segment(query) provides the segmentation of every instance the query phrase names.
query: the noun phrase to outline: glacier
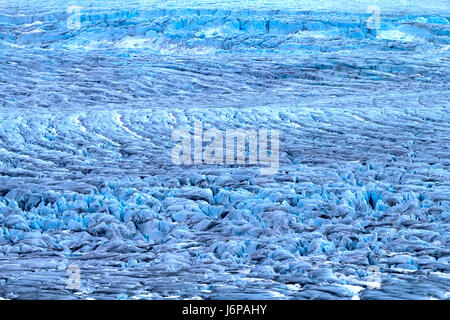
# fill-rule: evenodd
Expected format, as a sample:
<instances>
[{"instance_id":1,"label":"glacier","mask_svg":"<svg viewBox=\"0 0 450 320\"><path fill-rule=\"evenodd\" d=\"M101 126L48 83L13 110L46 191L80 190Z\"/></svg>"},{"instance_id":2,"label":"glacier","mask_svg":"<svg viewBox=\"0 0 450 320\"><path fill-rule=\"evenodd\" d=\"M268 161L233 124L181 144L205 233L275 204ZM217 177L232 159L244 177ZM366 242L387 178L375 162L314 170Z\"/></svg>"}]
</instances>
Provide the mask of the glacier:
<instances>
[{"instance_id":1,"label":"glacier","mask_svg":"<svg viewBox=\"0 0 450 320\"><path fill-rule=\"evenodd\" d=\"M0 0L0 298L13 299L450 299L450 103L450 9L448 1L436 0L431 3L415 0L310 1L232 0L169 1L135 0L24 1ZM191 130L195 120L217 130L271 128L280 131L280 162L277 174L261 175L257 165L174 165L171 159L171 133L177 129ZM371 4L380 7L380 26L375 29L367 26ZM73 267L80 272L81 287L67 286ZM72 26L70 6L79 6L79 27Z\"/></svg>"}]
</instances>

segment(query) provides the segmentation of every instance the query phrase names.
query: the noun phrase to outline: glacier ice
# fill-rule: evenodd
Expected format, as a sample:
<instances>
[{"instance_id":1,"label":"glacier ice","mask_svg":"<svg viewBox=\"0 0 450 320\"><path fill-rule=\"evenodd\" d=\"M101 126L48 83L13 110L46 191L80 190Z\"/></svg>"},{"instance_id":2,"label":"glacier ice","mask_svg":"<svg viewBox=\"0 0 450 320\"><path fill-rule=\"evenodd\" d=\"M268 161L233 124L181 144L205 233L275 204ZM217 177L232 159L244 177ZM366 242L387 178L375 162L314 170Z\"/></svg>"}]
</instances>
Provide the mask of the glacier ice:
<instances>
[{"instance_id":1,"label":"glacier ice","mask_svg":"<svg viewBox=\"0 0 450 320\"><path fill-rule=\"evenodd\" d=\"M281 298L308 299L448 299L450 202L449 49L450 14L448 2L398 1L378 0L382 18L379 30L367 29L367 7L373 1L194 1L75 1L81 8L80 29L67 28L68 11L66 1L26 2L23 6L8 0L0 0L0 298L139 298L270 299ZM230 129L272 128L280 130L280 166L276 175L262 176L254 166L174 165L170 157L173 129L191 130L194 121L202 121L205 128ZM82 286L78 291L66 287L68 265L80 266ZM373 267L380 271L380 288L373 288Z\"/></svg>"}]
</instances>

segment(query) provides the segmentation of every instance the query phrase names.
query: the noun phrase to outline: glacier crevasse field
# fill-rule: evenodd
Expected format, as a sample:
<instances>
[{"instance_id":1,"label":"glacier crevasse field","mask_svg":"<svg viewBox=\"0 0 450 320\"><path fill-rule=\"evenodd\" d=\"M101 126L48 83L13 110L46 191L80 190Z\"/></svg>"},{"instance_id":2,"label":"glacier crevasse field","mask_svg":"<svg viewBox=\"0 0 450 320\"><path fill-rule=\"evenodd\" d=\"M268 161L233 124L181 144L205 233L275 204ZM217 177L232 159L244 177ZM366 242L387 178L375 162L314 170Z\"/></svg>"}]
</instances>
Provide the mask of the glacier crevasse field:
<instances>
[{"instance_id":1,"label":"glacier crevasse field","mask_svg":"<svg viewBox=\"0 0 450 320\"><path fill-rule=\"evenodd\" d=\"M449 299L450 295L450 211L450 126L449 122L450 14L449 1L224 1L20 1L0 0L0 298L9 299L386 299ZM277 174L262 176L258 167L245 165L173 165L171 133L180 128L191 130L193 121L201 121L206 128L271 128L280 130L280 164ZM368 5L380 7L380 25L376 30L367 27ZM80 270L81 287L74 289L67 285L70 267ZM79 27L70 29L71 6L80 6Z\"/></svg>"}]
</instances>

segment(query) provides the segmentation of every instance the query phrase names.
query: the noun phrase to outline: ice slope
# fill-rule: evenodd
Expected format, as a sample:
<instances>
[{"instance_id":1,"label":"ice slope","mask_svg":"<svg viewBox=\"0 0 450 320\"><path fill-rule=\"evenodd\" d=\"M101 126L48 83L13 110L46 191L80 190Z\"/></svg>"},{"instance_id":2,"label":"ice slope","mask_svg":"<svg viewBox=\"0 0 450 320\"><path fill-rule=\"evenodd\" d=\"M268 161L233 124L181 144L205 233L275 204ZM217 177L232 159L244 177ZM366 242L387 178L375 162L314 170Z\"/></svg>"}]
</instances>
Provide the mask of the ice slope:
<instances>
[{"instance_id":1,"label":"ice slope","mask_svg":"<svg viewBox=\"0 0 450 320\"><path fill-rule=\"evenodd\" d=\"M69 4L81 5L81 29L67 29L66 1L28 2L20 7L14 1L0 1L0 298L198 298L393 299L449 299L449 205L450 201L449 145L449 10L447 1L435 1L432 5L417 1L376 1L382 15L380 30L368 30L366 8L374 2L294 1L165 2L83 1ZM274 176L260 176L259 168L248 166L175 166L170 159L172 130L191 129L196 119L211 128L272 128L280 130L280 170ZM78 290L67 288L68 266L80 267L82 287Z\"/></svg>"}]
</instances>

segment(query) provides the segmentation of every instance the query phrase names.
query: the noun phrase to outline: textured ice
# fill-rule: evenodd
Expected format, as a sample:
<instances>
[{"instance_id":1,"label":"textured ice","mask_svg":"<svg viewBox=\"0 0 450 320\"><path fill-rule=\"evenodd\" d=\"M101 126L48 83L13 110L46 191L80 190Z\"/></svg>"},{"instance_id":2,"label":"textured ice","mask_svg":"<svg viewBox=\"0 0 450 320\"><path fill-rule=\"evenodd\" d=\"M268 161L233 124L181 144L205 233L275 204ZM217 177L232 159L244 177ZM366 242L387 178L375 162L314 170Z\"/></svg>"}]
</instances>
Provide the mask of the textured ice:
<instances>
[{"instance_id":1,"label":"textured ice","mask_svg":"<svg viewBox=\"0 0 450 320\"><path fill-rule=\"evenodd\" d=\"M450 13L448 1L300 1L123 1L76 1L70 4L81 6L81 29L67 29L67 1L0 1L0 298L92 298L161 299L165 298L244 299L449 299L450 163L449 87L450 65ZM170 157L173 129L191 130L195 120L218 130L272 128L280 130L280 168L275 175L262 176L257 166L174 165ZM367 5L378 4L382 16L380 30L367 29ZM67 288L68 266L77 265L81 272L81 289ZM380 287L374 286L374 266L379 270Z\"/></svg>"}]
</instances>

